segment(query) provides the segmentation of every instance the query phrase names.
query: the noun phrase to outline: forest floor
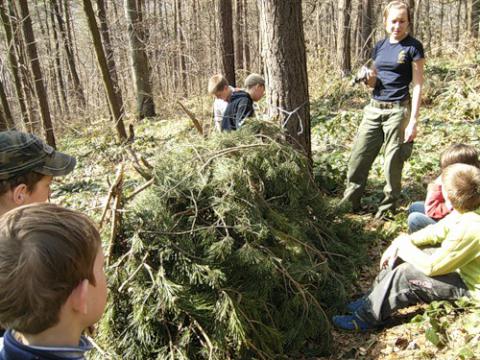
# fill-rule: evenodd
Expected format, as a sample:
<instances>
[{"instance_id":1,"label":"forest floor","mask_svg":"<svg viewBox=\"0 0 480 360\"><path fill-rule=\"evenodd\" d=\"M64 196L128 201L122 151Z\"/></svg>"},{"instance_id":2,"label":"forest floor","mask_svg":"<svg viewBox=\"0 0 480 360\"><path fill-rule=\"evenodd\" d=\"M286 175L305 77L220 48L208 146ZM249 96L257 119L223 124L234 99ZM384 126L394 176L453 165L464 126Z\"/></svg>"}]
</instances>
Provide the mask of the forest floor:
<instances>
[{"instance_id":1,"label":"forest floor","mask_svg":"<svg viewBox=\"0 0 480 360\"><path fill-rule=\"evenodd\" d=\"M391 222L374 222L373 215L382 196L383 180L383 157L379 156L373 166L363 201L372 214L361 215L346 215L363 224L366 230L378 233L377 240L368 245L368 259L363 267L357 270L358 278L351 288L352 299L367 290L377 272L380 255L399 232L406 230L406 210L410 202L424 199L426 185L439 174L439 154L452 143L461 142L480 147L480 58L473 56L456 59L431 60L427 65L424 101L414 153L405 167L402 196L402 207ZM390 326L383 330L362 334L333 331L334 341L332 355L323 359L474 359L480 352L480 309L478 305L461 302L453 305L441 302L407 309L397 316ZM360 87L351 87L347 81L331 80L327 71L311 80L312 118L312 151L314 155L314 175L320 187L324 189L332 204L338 201L344 188L347 161L354 136L362 115L362 107L368 98L368 92ZM132 160L132 155L121 146L115 144L114 133L104 131L109 125L106 119L62 135L61 149L76 156L79 161L74 174L55 183L53 196L56 202L84 211L98 222L104 209L107 196L118 164L126 159ZM176 139L193 130L190 121L180 109L170 108L163 118L148 119L135 123L136 141L129 147L149 160L165 147L174 146ZM122 191L127 197L137 188L146 182L132 167L128 167ZM187 104L200 118L209 119L210 99L198 98L189 100ZM102 227L103 238L108 239L111 226ZM325 84L315 89L313 84Z\"/></svg>"}]
</instances>

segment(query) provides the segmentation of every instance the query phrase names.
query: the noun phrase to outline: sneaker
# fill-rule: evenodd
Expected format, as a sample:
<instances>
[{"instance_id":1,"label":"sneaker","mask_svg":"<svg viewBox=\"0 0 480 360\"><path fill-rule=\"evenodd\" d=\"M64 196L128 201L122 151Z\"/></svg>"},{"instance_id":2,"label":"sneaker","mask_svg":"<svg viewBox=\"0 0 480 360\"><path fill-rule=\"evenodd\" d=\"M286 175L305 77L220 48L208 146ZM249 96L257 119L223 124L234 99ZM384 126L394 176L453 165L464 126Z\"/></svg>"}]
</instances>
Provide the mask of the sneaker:
<instances>
[{"instance_id":1,"label":"sneaker","mask_svg":"<svg viewBox=\"0 0 480 360\"><path fill-rule=\"evenodd\" d=\"M373 325L361 320L355 315L336 315L338 316L333 316L332 321L335 327L344 330L359 332L364 332L371 329L376 328Z\"/></svg>"},{"instance_id":2,"label":"sneaker","mask_svg":"<svg viewBox=\"0 0 480 360\"><path fill-rule=\"evenodd\" d=\"M353 314L365 304L366 300L365 296L360 298L347 304L346 307L347 311L351 314Z\"/></svg>"}]
</instances>

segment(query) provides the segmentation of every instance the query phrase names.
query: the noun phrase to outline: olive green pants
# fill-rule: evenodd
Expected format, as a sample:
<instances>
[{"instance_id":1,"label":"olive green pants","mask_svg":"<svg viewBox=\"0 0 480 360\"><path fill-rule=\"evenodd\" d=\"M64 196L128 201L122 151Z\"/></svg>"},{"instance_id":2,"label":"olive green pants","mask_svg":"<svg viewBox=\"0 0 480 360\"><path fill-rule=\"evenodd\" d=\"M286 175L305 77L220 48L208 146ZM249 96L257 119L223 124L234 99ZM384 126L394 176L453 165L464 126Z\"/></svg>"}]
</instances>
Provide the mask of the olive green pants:
<instances>
[{"instance_id":1,"label":"olive green pants","mask_svg":"<svg viewBox=\"0 0 480 360\"><path fill-rule=\"evenodd\" d=\"M342 202L351 202L353 209L356 210L360 208L360 203L365 187L369 171L384 142L385 144L384 174L386 181L384 189L384 198L378 209L380 213L394 209L400 196L401 186L401 177L404 163L411 155L413 143L404 143L404 130L408 123L410 104L408 103L389 109L381 109L370 104L364 108L364 116L359 128L349 161L347 177L347 185Z\"/></svg>"}]
</instances>

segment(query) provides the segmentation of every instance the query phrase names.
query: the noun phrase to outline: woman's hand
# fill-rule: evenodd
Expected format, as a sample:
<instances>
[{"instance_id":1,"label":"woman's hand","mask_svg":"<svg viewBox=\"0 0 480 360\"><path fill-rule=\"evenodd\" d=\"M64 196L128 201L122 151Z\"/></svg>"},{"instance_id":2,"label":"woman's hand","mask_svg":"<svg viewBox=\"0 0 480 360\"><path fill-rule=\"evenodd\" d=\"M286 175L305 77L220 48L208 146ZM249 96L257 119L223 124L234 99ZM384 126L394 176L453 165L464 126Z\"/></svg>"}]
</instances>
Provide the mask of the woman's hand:
<instances>
[{"instance_id":1,"label":"woman's hand","mask_svg":"<svg viewBox=\"0 0 480 360\"><path fill-rule=\"evenodd\" d=\"M417 122L413 120L410 120L406 128L405 127L404 138L404 142L412 142L415 138L417 134Z\"/></svg>"},{"instance_id":2,"label":"woman's hand","mask_svg":"<svg viewBox=\"0 0 480 360\"><path fill-rule=\"evenodd\" d=\"M375 68L372 68L367 74L365 83L371 88L374 88L376 84L377 78L377 72Z\"/></svg>"}]
</instances>

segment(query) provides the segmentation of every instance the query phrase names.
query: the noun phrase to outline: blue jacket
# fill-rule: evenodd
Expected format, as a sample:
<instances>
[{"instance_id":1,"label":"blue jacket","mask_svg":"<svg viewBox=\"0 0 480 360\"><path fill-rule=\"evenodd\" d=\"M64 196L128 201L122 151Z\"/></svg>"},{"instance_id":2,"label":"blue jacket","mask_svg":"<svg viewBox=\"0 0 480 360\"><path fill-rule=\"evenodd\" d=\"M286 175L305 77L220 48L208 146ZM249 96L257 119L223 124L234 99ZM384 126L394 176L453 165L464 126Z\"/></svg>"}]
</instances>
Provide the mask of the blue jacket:
<instances>
[{"instance_id":1,"label":"blue jacket","mask_svg":"<svg viewBox=\"0 0 480 360\"><path fill-rule=\"evenodd\" d=\"M85 359L84 355L88 350L92 349L92 346L88 339L82 336L78 347L36 347L24 345L16 340L11 330L7 330L3 338L3 347L0 345L1 350L0 355L0 360L81 360Z\"/></svg>"}]
</instances>

